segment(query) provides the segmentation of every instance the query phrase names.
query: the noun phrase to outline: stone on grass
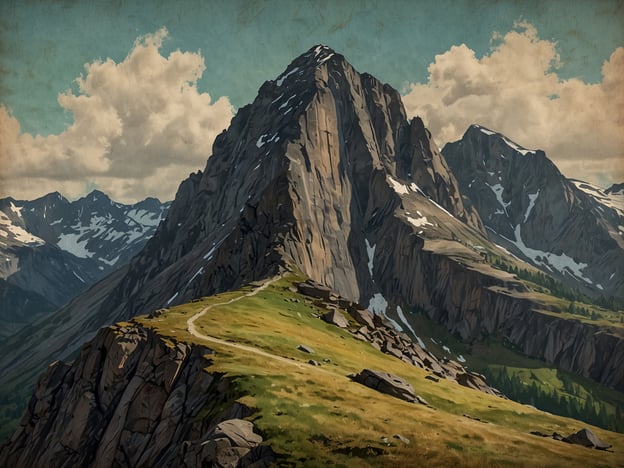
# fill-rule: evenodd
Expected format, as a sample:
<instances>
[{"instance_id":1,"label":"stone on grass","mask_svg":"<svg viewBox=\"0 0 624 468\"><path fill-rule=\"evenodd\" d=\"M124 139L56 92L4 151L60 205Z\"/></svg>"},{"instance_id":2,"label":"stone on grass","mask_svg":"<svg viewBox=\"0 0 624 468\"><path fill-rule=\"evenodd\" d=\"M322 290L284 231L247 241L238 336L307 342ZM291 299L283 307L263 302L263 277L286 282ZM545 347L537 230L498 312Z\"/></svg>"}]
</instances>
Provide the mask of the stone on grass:
<instances>
[{"instance_id":1,"label":"stone on grass","mask_svg":"<svg viewBox=\"0 0 624 468\"><path fill-rule=\"evenodd\" d=\"M349 325L349 323L345 316L339 311L334 309L329 311L322 316L322 319L326 322L334 325L340 328L347 328Z\"/></svg>"},{"instance_id":2,"label":"stone on grass","mask_svg":"<svg viewBox=\"0 0 624 468\"><path fill-rule=\"evenodd\" d=\"M604 450L608 449L613 446L609 444L600 439L594 432L587 428L583 428L577 432L569 435L562 440L569 443L581 445L587 447L593 447L597 449Z\"/></svg>"}]
</instances>

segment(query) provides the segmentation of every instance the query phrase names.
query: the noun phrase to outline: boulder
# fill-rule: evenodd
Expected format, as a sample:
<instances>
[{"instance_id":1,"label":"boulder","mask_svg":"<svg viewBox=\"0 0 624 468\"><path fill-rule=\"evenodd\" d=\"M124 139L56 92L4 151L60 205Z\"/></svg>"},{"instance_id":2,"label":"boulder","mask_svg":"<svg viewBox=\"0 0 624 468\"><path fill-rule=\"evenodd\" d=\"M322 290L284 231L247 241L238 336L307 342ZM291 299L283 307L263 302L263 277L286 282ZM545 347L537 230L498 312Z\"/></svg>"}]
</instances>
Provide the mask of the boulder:
<instances>
[{"instance_id":1,"label":"boulder","mask_svg":"<svg viewBox=\"0 0 624 468\"><path fill-rule=\"evenodd\" d=\"M331 289L327 287L314 282L311 280L298 284L298 289L301 294L311 297L316 298L322 299L326 301L330 300L332 293Z\"/></svg>"},{"instance_id":2,"label":"boulder","mask_svg":"<svg viewBox=\"0 0 624 468\"><path fill-rule=\"evenodd\" d=\"M593 447L597 449L604 450L608 449L613 446L609 444L600 439L594 432L587 428L583 428L577 432L569 435L562 440L569 443L581 445L587 447Z\"/></svg>"},{"instance_id":3,"label":"boulder","mask_svg":"<svg viewBox=\"0 0 624 468\"><path fill-rule=\"evenodd\" d=\"M347 328L349 325L349 323L345 316L339 311L334 309L329 311L322 316L322 319L326 322L334 325L341 328Z\"/></svg>"},{"instance_id":4,"label":"boulder","mask_svg":"<svg viewBox=\"0 0 624 468\"><path fill-rule=\"evenodd\" d=\"M353 380L366 386L381 392L409 402L414 402L418 401L412 385L400 377L386 372L364 369L358 374L353 376Z\"/></svg>"},{"instance_id":5,"label":"boulder","mask_svg":"<svg viewBox=\"0 0 624 468\"><path fill-rule=\"evenodd\" d=\"M315 350L312 348L302 344L297 345L297 349L301 351L306 353L313 354L315 353Z\"/></svg>"},{"instance_id":6,"label":"boulder","mask_svg":"<svg viewBox=\"0 0 624 468\"><path fill-rule=\"evenodd\" d=\"M400 434L396 434L392 437L396 439L397 439L406 445L408 445L410 444L410 440L404 436Z\"/></svg>"},{"instance_id":7,"label":"boulder","mask_svg":"<svg viewBox=\"0 0 624 468\"><path fill-rule=\"evenodd\" d=\"M249 421L238 419L231 419L220 423L217 425L207 439L212 439L227 438L230 442L232 446L248 448L251 448L261 443L263 439L261 436L253 432L253 424Z\"/></svg>"}]
</instances>

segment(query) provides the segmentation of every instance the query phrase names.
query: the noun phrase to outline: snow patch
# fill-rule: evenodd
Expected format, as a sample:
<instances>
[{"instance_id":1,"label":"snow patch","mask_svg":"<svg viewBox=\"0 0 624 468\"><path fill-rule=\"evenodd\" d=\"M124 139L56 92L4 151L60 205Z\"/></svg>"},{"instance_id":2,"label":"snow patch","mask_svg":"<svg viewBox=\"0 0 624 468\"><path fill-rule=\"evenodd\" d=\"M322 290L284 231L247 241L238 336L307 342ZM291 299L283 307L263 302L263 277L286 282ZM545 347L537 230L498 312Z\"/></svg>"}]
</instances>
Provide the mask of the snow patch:
<instances>
[{"instance_id":1,"label":"snow patch","mask_svg":"<svg viewBox=\"0 0 624 468\"><path fill-rule=\"evenodd\" d=\"M507 213L507 208L511 202L506 203L503 201L502 194L504 190L504 188L500 183L492 186L486 183L485 185L487 185L494 193L499 203L503 208L504 212Z\"/></svg>"},{"instance_id":2,"label":"snow patch","mask_svg":"<svg viewBox=\"0 0 624 468\"><path fill-rule=\"evenodd\" d=\"M541 189L537 189L539 190L534 194L528 194L529 200L529 205L525 214L524 220L525 224L531 212L539 195Z\"/></svg>"},{"instance_id":3,"label":"snow patch","mask_svg":"<svg viewBox=\"0 0 624 468\"><path fill-rule=\"evenodd\" d=\"M162 218L161 217L160 213L155 213L142 209L139 210L135 209L131 209L127 214L127 216L138 224L142 226L150 226L148 227L158 226Z\"/></svg>"},{"instance_id":4,"label":"snow patch","mask_svg":"<svg viewBox=\"0 0 624 468\"><path fill-rule=\"evenodd\" d=\"M83 232L79 232L77 233L73 233L61 234L57 245L59 248L72 254L80 258L91 258L95 254L87 249L88 238L84 238Z\"/></svg>"},{"instance_id":5,"label":"snow patch","mask_svg":"<svg viewBox=\"0 0 624 468\"><path fill-rule=\"evenodd\" d=\"M167 302L166 304L167 306L171 304L175 299L178 296L179 292L176 292Z\"/></svg>"},{"instance_id":6,"label":"snow patch","mask_svg":"<svg viewBox=\"0 0 624 468\"><path fill-rule=\"evenodd\" d=\"M280 110L286 107L293 98L297 97L298 96L294 95L292 96L282 104L280 105L278 109L280 109Z\"/></svg>"},{"instance_id":7,"label":"snow patch","mask_svg":"<svg viewBox=\"0 0 624 468\"><path fill-rule=\"evenodd\" d=\"M414 183L411 183L410 185L410 189L415 192L419 193L424 196L426 196L422 190Z\"/></svg>"},{"instance_id":8,"label":"snow patch","mask_svg":"<svg viewBox=\"0 0 624 468\"><path fill-rule=\"evenodd\" d=\"M526 149L518 145L505 137L501 135L501 137L503 140L508 146L524 156L528 154L529 153L533 153L536 151Z\"/></svg>"},{"instance_id":9,"label":"snow patch","mask_svg":"<svg viewBox=\"0 0 624 468\"><path fill-rule=\"evenodd\" d=\"M491 131L479 126L477 126L481 132L487 135L494 135L497 133L495 132Z\"/></svg>"},{"instance_id":10,"label":"snow patch","mask_svg":"<svg viewBox=\"0 0 624 468\"><path fill-rule=\"evenodd\" d=\"M402 327L395 321L386 315L386 311L388 306L387 300L379 293L375 293L371 299L369 304L368 309L376 315L382 316L390 322L393 326L393 327L399 331L403 331Z\"/></svg>"},{"instance_id":11,"label":"snow patch","mask_svg":"<svg viewBox=\"0 0 624 468\"><path fill-rule=\"evenodd\" d=\"M86 284L86 283L83 278L79 276L76 272L72 270L73 275L81 281L81 282Z\"/></svg>"},{"instance_id":12,"label":"snow patch","mask_svg":"<svg viewBox=\"0 0 624 468\"><path fill-rule=\"evenodd\" d=\"M423 227L427 225L433 226L433 224L429 222L428 221L426 216L425 216L418 218L413 218L408 216L407 219L410 223L416 227Z\"/></svg>"},{"instance_id":13,"label":"snow patch","mask_svg":"<svg viewBox=\"0 0 624 468\"><path fill-rule=\"evenodd\" d=\"M389 177L390 182L395 192L399 194L408 194L409 192L407 186L397 181L393 178Z\"/></svg>"},{"instance_id":14,"label":"snow patch","mask_svg":"<svg viewBox=\"0 0 624 468\"><path fill-rule=\"evenodd\" d=\"M388 303L381 293L375 293L371 299L369 303L368 309L372 312L377 315L385 315L388 305Z\"/></svg>"},{"instance_id":15,"label":"snow patch","mask_svg":"<svg viewBox=\"0 0 624 468\"><path fill-rule=\"evenodd\" d=\"M204 269L205 268L201 267L200 268L190 279L187 283L185 287L188 287L194 279L198 276L203 274L204 273Z\"/></svg>"},{"instance_id":16,"label":"snow patch","mask_svg":"<svg viewBox=\"0 0 624 468\"><path fill-rule=\"evenodd\" d=\"M293 74L299 70L299 67L295 67L294 69L278 78L276 82L277 86L282 86L282 85L285 80L289 76Z\"/></svg>"},{"instance_id":17,"label":"snow patch","mask_svg":"<svg viewBox=\"0 0 624 468\"><path fill-rule=\"evenodd\" d=\"M14 238L15 240L24 244L41 245L46 243L40 238L33 235L21 227L17 225L11 223L9 219L4 215L0 219L0 232L4 231L4 238Z\"/></svg>"},{"instance_id":18,"label":"snow patch","mask_svg":"<svg viewBox=\"0 0 624 468\"><path fill-rule=\"evenodd\" d=\"M117 262L119 260L120 256L118 254L118 256L111 260L108 260L102 257L98 258L98 262L99 261L108 265L109 266L114 266Z\"/></svg>"},{"instance_id":19,"label":"snow patch","mask_svg":"<svg viewBox=\"0 0 624 468\"><path fill-rule=\"evenodd\" d=\"M446 353L451 354L451 351L449 347L445 345L443 345L442 348Z\"/></svg>"},{"instance_id":20,"label":"snow patch","mask_svg":"<svg viewBox=\"0 0 624 468\"><path fill-rule=\"evenodd\" d=\"M367 253L368 259L368 264L367 264L370 276L372 277L373 276L374 256L376 245L374 244L371 246L368 240L369 239L365 239Z\"/></svg>"},{"instance_id":21,"label":"snow patch","mask_svg":"<svg viewBox=\"0 0 624 468\"><path fill-rule=\"evenodd\" d=\"M550 268L551 266L563 274L568 273L592 285L591 280L583 276L582 271L588 265L584 263L577 263L570 257L564 253L557 255L550 252L546 252L531 248L525 245L521 237L521 225L519 224L515 227L514 234L515 240L506 239L512 243L527 257L537 264Z\"/></svg>"},{"instance_id":22,"label":"snow patch","mask_svg":"<svg viewBox=\"0 0 624 468\"><path fill-rule=\"evenodd\" d=\"M424 343L414 330L407 320L400 306L397 306L396 311L399 318L404 325L409 329L421 348L426 349L426 347Z\"/></svg>"},{"instance_id":23,"label":"snow patch","mask_svg":"<svg viewBox=\"0 0 624 468\"><path fill-rule=\"evenodd\" d=\"M12 202L10 202L10 208L18 217L22 218L22 211L23 207L18 207Z\"/></svg>"},{"instance_id":24,"label":"snow patch","mask_svg":"<svg viewBox=\"0 0 624 468\"><path fill-rule=\"evenodd\" d=\"M457 356L457 358L458 362L463 363L467 362L465 361L467 360L463 357L464 356L460 354L460 355Z\"/></svg>"}]
</instances>

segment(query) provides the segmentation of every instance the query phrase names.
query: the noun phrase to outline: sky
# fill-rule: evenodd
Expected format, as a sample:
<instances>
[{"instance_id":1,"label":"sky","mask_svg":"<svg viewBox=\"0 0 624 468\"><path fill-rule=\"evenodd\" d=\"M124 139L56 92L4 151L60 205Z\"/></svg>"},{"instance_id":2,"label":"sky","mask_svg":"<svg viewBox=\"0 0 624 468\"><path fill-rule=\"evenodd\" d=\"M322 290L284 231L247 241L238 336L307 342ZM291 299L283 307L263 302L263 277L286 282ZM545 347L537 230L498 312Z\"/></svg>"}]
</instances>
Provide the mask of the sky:
<instances>
[{"instance_id":1,"label":"sky","mask_svg":"<svg viewBox=\"0 0 624 468\"><path fill-rule=\"evenodd\" d=\"M358 71L370 73L400 91L409 117L420 115L440 146L460 138L470 124L477 123L504 134L526 148L543 149L565 175L605 187L624 180L624 2L608 0L463 0L318 0L202 0L98 0L3 0L0 4L0 198L32 199L56 190L73 199L98 188L120 202L133 202L149 196L172 200L180 182L192 172L205 167L214 138L227 126L238 108L252 101L263 81L275 79L294 58L320 42L345 56Z\"/></svg>"}]
</instances>

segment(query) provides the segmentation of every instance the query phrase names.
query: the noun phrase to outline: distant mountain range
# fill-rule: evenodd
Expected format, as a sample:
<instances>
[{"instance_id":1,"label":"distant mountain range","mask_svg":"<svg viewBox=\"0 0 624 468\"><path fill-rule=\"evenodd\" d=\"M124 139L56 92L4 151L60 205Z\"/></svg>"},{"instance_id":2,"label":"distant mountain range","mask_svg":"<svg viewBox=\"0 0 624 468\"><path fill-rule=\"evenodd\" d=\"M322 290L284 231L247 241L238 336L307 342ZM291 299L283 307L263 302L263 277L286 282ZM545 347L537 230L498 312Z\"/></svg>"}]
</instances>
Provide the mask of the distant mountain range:
<instances>
[{"instance_id":1,"label":"distant mountain range","mask_svg":"<svg viewBox=\"0 0 624 468\"><path fill-rule=\"evenodd\" d=\"M15 200L11 198L0 199L0 314L3 324L0 336L6 336L40 316L55 310L111 272L129 262L132 257L141 250L166 214L170 203L162 203L157 199L149 198L132 205L125 205L112 201L105 193L94 191L84 198L71 202L58 193L52 193L32 201Z\"/></svg>"}]
</instances>

